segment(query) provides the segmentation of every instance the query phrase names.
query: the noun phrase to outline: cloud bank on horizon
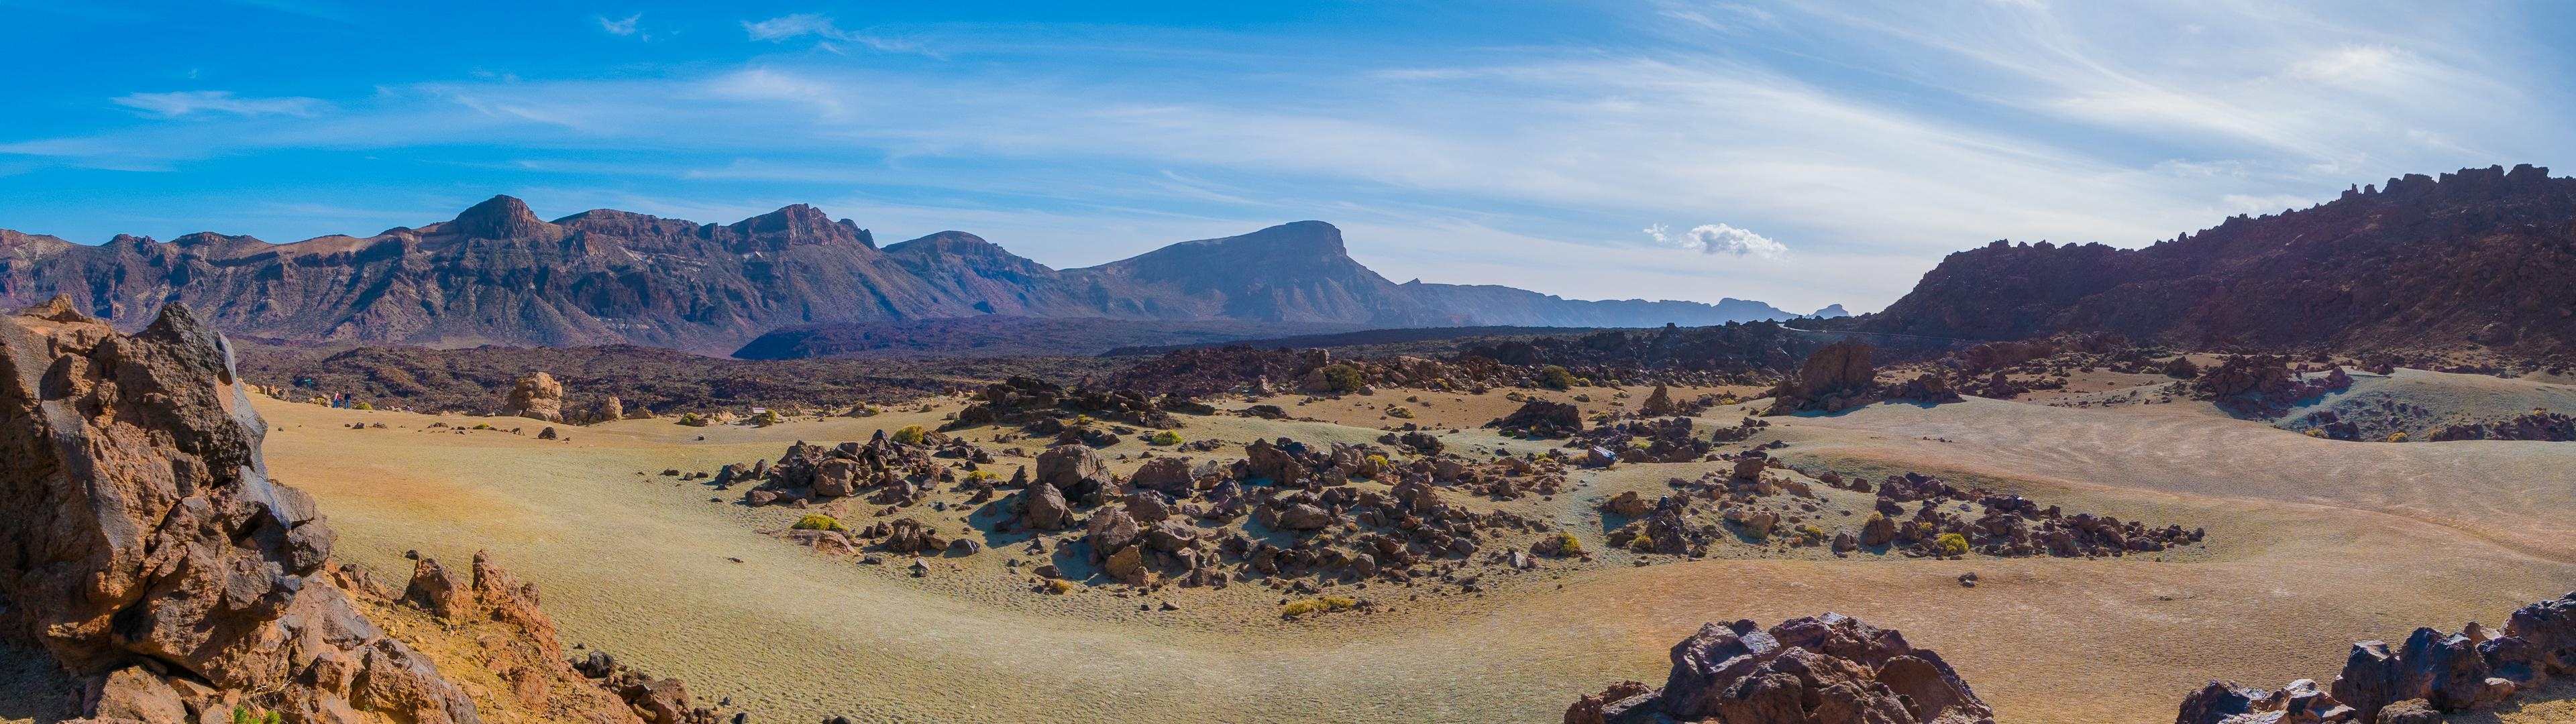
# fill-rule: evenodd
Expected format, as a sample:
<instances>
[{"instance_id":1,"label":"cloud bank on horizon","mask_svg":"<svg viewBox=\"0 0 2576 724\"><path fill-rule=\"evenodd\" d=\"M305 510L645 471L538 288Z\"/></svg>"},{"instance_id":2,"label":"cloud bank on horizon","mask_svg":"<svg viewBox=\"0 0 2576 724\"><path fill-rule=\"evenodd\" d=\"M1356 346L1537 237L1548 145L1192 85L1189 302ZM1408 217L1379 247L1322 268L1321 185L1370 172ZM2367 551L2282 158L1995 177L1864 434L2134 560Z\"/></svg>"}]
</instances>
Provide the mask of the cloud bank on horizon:
<instances>
[{"instance_id":1,"label":"cloud bank on horizon","mask_svg":"<svg viewBox=\"0 0 2576 724\"><path fill-rule=\"evenodd\" d=\"M435 12L323 1L118 6L0 0L0 37L25 57L81 60L0 80L18 112L0 127L0 226L94 243L120 232L170 237L203 229L289 240L437 221L494 192L523 196L549 217L605 206L718 223L804 201L896 239L966 229L1053 266L1092 265L1166 244L1312 217L1342 226L1354 255L1394 279L1506 284L1576 298L1760 299L1791 308L1884 306L1944 254L1999 238L2140 246L2241 213L2276 213L2395 175L2520 162L2567 167L2570 53L2557 40L2576 12L2558 4L2178 2L2138 6L2036 2L1735 3L1670 0L1627 3L1145 5L1077 11L1046 4L961 10L827 3L769 8L471 2Z\"/></svg>"}]
</instances>

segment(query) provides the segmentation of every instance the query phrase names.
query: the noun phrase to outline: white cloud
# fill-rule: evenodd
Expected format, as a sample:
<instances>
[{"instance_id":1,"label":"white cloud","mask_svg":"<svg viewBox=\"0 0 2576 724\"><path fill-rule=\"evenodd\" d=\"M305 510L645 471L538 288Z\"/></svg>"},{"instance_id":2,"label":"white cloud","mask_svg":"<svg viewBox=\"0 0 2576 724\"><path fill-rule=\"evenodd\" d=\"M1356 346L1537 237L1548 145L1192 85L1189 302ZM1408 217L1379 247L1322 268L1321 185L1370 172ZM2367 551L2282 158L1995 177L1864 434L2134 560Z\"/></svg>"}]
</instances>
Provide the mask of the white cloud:
<instances>
[{"instance_id":1,"label":"white cloud","mask_svg":"<svg viewBox=\"0 0 2576 724\"><path fill-rule=\"evenodd\" d=\"M1666 226L1658 224L1644 230L1655 242L1712 255L1752 256L1770 259L1781 258L1787 251L1787 246L1749 230L1722 224L1696 226L1678 237L1670 235Z\"/></svg>"},{"instance_id":2,"label":"white cloud","mask_svg":"<svg viewBox=\"0 0 2576 724\"><path fill-rule=\"evenodd\" d=\"M137 93L113 99L113 103L167 118L187 116L202 112L214 112L245 116L268 115L310 116L315 111L327 105L321 100L303 97L249 98L238 97L232 91L183 91L164 93Z\"/></svg>"},{"instance_id":3,"label":"white cloud","mask_svg":"<svg viewBox=\"0 0 2576 724\"><path fill-rule=\"evenodd\" d=\"M651 41L651 36L642 32L640 25L641 12L622 19L611 19L605 16L595 18L604 31L613 35L624 36L636 36L643 40Z\"/></svg>"},{"instance_id":4,"label":"white cloud","mask_svg":"<svg viewBox=\"0 0 2576 724\"><path fill-rule=\"evenodd\" d=\"M838 27L832 17L813 13L800 13L777 17L757 22L743 21L743 25L751 39L776 42L808 36L845 42L859 43L881 52L926 52L918 43L845 30ZM827 42L817 46L833 52L839 52L837 45Z\"/></svg>"}]
</instances>

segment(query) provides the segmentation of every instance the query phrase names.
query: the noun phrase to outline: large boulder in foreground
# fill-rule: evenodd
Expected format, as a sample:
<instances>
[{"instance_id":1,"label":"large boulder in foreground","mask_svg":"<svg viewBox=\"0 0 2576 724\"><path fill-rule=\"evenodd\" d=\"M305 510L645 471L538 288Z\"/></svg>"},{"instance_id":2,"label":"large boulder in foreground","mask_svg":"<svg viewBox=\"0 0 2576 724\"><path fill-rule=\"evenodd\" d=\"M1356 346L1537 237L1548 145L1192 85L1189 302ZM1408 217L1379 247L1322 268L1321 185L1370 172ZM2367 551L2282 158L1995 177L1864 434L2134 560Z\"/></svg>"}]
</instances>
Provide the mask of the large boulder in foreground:
<instances>
[{"instance_id":1,"label":"large boulder in foreground","mask_svg":"<svg viewBox=\"0 0 2576 724\"><path fill-rule=\"evenodd\" d=\"M258 453L265 426L235 374L228 342L181 305L168 305L143 332L127 336L77 311L65 297L0 320L0 443L10 462L0 468L0 498L12 503L0 520L0 596L14 604L0 611L0 625L43 646L70 672L105 682L83 705L89 715L103 705L134 713L209 708L217 692L258 692L260 707L283 712L288 721L337 721L332 712L368 711L397 721L480 722L475 703L408 646L377 629L323 573L334 537L305 493L270 481Z\"/></svg>"},{"instance_id":2,"label":"large boulder in foreground","mask_svg":"<svg viewBox=\"0 0 2576 724\"><path fill-rule=\"evenodd\" d=\"M1672 668L1664 688L1651 691L1634 682L1624 682L1574 703L1564 717L1565 724L1651 724L1714 721L1730 724L1993 724L1993 713L1936 653L1910 646L1897 631L1876 628L1851 618L1832 614L1794 619L1765 630L1749 620L1723 625L1710 623L1671 650Z\"/></svg>"},{"instance_id":3,"label":"large boulder in foreground","mask_svg":"<svg viewBox=\"0 0 2576 724\"><path fill-rule=\"evenodd\" d=\"M535 590L477 554L468 580L424 559L411 584L398 592L355 564L329 564L334 537L309 496L269 479L258 451L265 430L233 368L229 343L185 308L171 304L140 334L122 335L59 299L0 320L0 473L0 580L0 636L37 642L68 672L85 679L69 724L225 722L271 715L291 723L469 724L485 720L644 724L642 698L620 693L617 680L583 676L567 663ZM677 704L678 716L655 712L651 724L714 724L715 712L687 707L674 682L665 680L650 701ZM419 648L386 634L389 619Z\"/></svg>"}]
</instances>

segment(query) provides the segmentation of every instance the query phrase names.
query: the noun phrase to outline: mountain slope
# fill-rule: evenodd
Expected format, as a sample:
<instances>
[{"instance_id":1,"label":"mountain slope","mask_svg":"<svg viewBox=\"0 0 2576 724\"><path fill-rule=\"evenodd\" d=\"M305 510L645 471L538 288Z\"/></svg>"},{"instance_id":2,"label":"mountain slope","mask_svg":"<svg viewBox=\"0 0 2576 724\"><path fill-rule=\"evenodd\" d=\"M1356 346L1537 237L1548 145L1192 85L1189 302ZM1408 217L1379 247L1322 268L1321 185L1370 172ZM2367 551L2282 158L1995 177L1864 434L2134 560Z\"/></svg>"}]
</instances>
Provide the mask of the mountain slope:
<instances>
[{"instance_id":1,"label":"mountain slope","mask_svg":"<svg viewBox=\"0 0 2576 724\"><path fill-rule=\"evenodd\" d=\"M450 220L366 237L332 236L285 244L202 232L163 242L123 235L96 247L0 229L0 304L24 306L67 293L89 312L130 329L165 301L188 301L227 333L268 338L450 346L489 344L561 346L633 343L723 355L766 332L998 314L1024 317L1186 321L1209 320L1386 327L1479 324L1638 326L1693 324L1795 316L1752 303L1582 302L1508 288L1393 284L1348 256L1337 229L1320 221L1293 222L1234 237L1186 242L1094 268L1055 270L969 234L951 230L879 249L869 231L801 204L727 225L705 224L612 210L594 210L544 222L517 199L499 195Z\"/></svg>"},{"instance_id":2,"label":"mountain slope","mask_svg":"<svg viewBox=\"0 0 2576 724\"><path fill-rule=\"evenodd\" d=\"M2475 343L2541 354L2565 350L2576 335L2576 224L2576 179L2549 177L2546 169L2524 165L2391 179L2384 188L2360 187L2315 208L2256 218L2237 216L2211 229L2132 251L2103 246L1998 243L1950 255L1900 301L1854 325L1861 330L1976 339L2012 339L2064 331L2105 331L2207 347L2455 348Z\"/></svg>"}]
</instances>

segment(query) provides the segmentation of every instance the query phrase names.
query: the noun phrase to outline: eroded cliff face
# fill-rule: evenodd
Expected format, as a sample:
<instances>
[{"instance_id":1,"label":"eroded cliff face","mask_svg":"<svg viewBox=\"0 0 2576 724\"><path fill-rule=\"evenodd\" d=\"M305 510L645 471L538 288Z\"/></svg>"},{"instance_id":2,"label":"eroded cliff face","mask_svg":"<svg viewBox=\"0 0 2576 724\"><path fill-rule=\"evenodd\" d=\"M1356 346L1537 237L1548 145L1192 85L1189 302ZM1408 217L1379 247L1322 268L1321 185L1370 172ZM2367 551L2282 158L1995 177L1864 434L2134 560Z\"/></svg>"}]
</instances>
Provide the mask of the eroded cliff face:
<instances>
[{"instance_id":1,"label":"eroded cliff face","mask_svg":"<svg viewBox=\"0 0 2576 724\"><path fill-rule=\"evenodd\" d=\"M330 565L333 534L309 495L270 480L258 452L265 425L236 378L227 341L183 305L168 304L141 333L122 334L59 299L0 320L0 472L0 584L0 635L34 642L85 683L78 712L105 721L230 722L236 709L256 715L275 711L285 722L482 722L488 710L442 671L434 657L389 634L363 611L394 613L392 600L361 570ZM502 644L447 649L477 653L452 657L481 677L510 682L518 698L496 699L514 722L529 712L550 712L588 721L634 721L626 705L570 670L531 589L478 559L473 584L452 608Z\"/></svg>"},{"instance_id":2,"label":"eroded cliff face","mask_svg":"<svg viewBox=\"0 0 2576 724\"><path fill-rule=\"evenodd\" d=\"M2525 166L2391 179L2385 188L2359 188L2318 207L2263 217L2234 217L2213 228L2132 251L2100 245L1995 244L1950 255L1904 298L1858 325L1869 331L1977 339L2014 339L2063 332L2110 332L2201 347L2458 348L2472 343L2545 355L2576 341L2576 303L2563 291L2576 282L2576 179L2551 178L2547 169Z\"/></svg>"}]
</instances>

